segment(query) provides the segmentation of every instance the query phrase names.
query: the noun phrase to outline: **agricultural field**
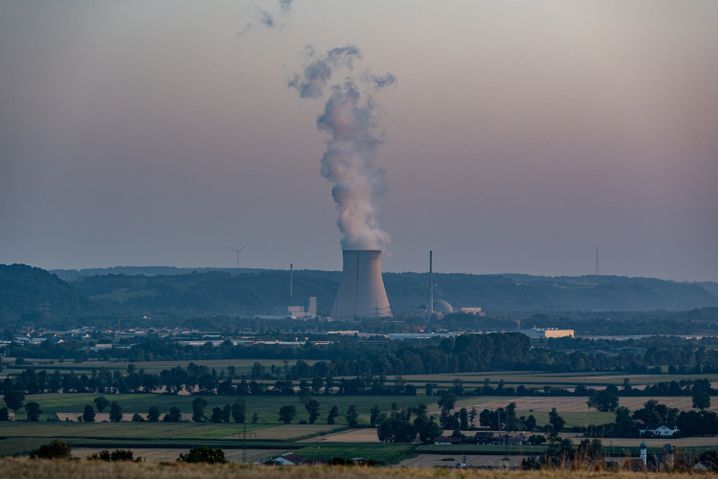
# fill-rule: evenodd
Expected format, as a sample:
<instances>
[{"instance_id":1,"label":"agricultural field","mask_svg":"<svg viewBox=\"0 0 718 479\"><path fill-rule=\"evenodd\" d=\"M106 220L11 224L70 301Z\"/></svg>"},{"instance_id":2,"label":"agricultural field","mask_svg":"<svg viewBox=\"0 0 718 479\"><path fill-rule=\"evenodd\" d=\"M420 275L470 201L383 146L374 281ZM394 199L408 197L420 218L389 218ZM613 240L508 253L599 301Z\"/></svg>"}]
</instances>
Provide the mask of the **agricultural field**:
<instances>
[{"instance_id":1,"label":"agricultural field","mask_svg":"<svg viewBox=\"0 0 718 479\"><path fill-rule=\"evenodd\" d=\"M244 401L247 407L248 419L255 413L259 415L258 425L279 425L278 411L281 406L288 405L295 406L298 414L295 423L307 419L307 413L299 396L273 395L228 396L216 395L201 396L208 402L205 412L209 415L213 408ZM435 406L435 399L424 396L327 396L321 395L312 397L320 403L320 417L317 421L323 423L330 408L335 405L339 408L340 415L337 419L338 424L344 424L343 416L350 405L356 405L360 417L360 422L368 423L370 409L375 405L384 410L389 410L394 403L402 407L424 404ZM172 407L177 407L184 413L192 412L192 402L197 396L188 396L157 394L112 394L105 397L109 400L118 402L125 413L145 412L151 407L156 405L165 413ZM91 405L98 394L71 393L67 394L52 393L48 394L26 395L26 402L38 402L43 410L42 420L53 417L54 413L63 412L76 412L81 413L85 405ZM24 414L21 410L18 415L18 419L24 419Z\"/></svg>"},{"instance_id":2,"label":"agricultural field","mask_svg":"<svg viewBox=\"0 0 718 479\"><path fill-rule=\"evenodd\" d=\"M77 438L134 439L164 440L168 438L194 440L216 439L241 440L245 431L241 424L192 423L74 423L51 422L39 423L6 422L0 424L0 436L7 438L16 437L54 437ZM278 426L263 426L247 425L246 431L249 439L266 440L293 440L334 431L343 428L324 424L312 425L289 424Z\"/></svg>"},{"instance_id":3,"label":"agricultural field","mask_svg":"<svg viewBox=\"0 0 718 479\"><path fill-rule=\"evenodd\" d=\"M526 456L518 455L505 455L501 454L493 455L480 455L452 454L445 455L429 454L420 454L403 460L398 464L403 467L418 468L452 468L458 463L463 463L470 467L477 467L499 469L519 468L522 461Z\"/></svg>"},{"instance_id":4,"label":"agricultural field","mask_svg":"<svg viewBox=\"0 0 718 479\"><path fill-rule=\"evenodd\" d=\"M333 433L316 436L302 440L303 443L378 443L379 441L376 430L375 428L363 428L359 429L349 429Z\"/></svg>"},{"instance_id":5,"label":"agricultural field","mask_svg":"<svg viewBox=\"0 0 718 479\"><path fill-rule=\"evenodd\" d=\"M510 402L516 403L517 416L533 414L540 426L548 423L548 413L555 406L559 413L566 421L566 427L581 426L610 423L614 421L615 415L609 412L600 412L594 409L589 409L586 404L587 397L537 397L531 396L523 397L501 396L472 396L460 398L456 404L456 409L464 407L468 409L475 408L479 411L486 409L495 409L506 406ZM689 411L692 407L691 398L685 396L667 397L659 396L657 397L620 397L619 404L633 410L641 408L646 401L654 399L671 407ZM718 411L718 398L713 398L711 409Z\"/></svg>"},{"instance_id":6,"label":"agricultural field","mask_svg":"<svg viewBox=\"0 0 718 479\"><path fill-rule=\"evenodd\" d=\"M104 368L110 370L126 371L131 363L137 370L144 369L146 373L158 374L163 370L179 366L186 368L190 362L216 369L218 373L230 367L234 367L237 375L248 375L255 362L259 362L268 369L272 366L283 367L286 360L282 359L227 359L152 361L105 361L91 360L78 362L70 361L30 359L25 359L25 364L19 366L14 364L13 358L6 358L2 364L5 368L2 372L3 376L16 374L28 368L33 368L50 372L58 370L62 373L73 372L79 374L84 373L89 374ZM315 360L304 360L310 365L315 364ZM291 366L296 360L286 362Z\"/></svg>"},{"instance_id":7,"label":"agricultural field","mask_svg":"<svg viewBox=\"0 0 718 479\"><path fill-rule=\"evenodd\" d=\"M186 417L191 413L193 400L200 396L208 402L204 413L209 416L213 408L242 401L246 404L248 421L256 413L257 423L248 422L246 429L236 424L182 422L178 423L77 423L56 421L56 413L80 414L86 405L92 405L98 394L58 393L26 395L25 402L38 402L43 412L38 423L23 423L25 411L18 411L17 421L0 423L0 456L22 455L53 438L64 439L74 448L76 457L83 457L100 449L126 448L149 461L174 461L178 454L198 445L223 448L231 461L241 462L245 446L255 452L247 456L249 462L292 450L307 458L330 459L334 457L365 457L385 463L418 466L424 463L441 466L449 463L440 459L459 455L478 456L469 461L478 466L493 464L514 466L519 457L526 454L541 454L546 447L525 446L517 448L499 446L418 446L413 444L391 445L379 443L374 428L347 429L344 415L351 404L357 406L360 425L368 426L371 407L375 405L387 412L395 405L402 408L426 403L431 414L438 414L437 397L422 395L425 382L437 383L441 387L450 387L457 378L462 380L467 391L482 384L487 376L491 383L547 385L557 386L622 384L627 376L634 386L651 382L686 379L694 375L665 375L555 374L524 371L441 375L405 376L403 380L418 385L418 396L356 396L324 395L312 396L320 403L320 416L315 425L299 424L309 419L301 397L282 395L251 395L247 396L142 394L106 394L106 398L119 404L125 414L144 413L152 406L159 406L163 414L177 406ZM459 396L456 408L497 409L515 401L517 416L534 415L540 427L548 422L548 413L554 406L566 421L566 428L614 422L614 414L587 409L585 397L515 396ZM718 448L718 440L711 438L688 438L670 441L682 449ZM637 439L602 439L605 446L621 455L638 447ZM250 368L254 360L196 361L219 369L229 366ZM687 410L692 406L690 396L653 398L672 407ZM278 410L285 405L294 405L298 413L292 424L280 424ZM187 362L135 362L137 367L164 369L176 365L186 366ZM620 404L636 410L651 397L620 397ZM340 412L336 425L326 425L326 416L331 407L336 405ZM86 362L83 366L115 365L119 369L127 368L127 363ZM660 448L666 440L656 439L647 442L651 448ZM563 433L577 443L582 439L569 433ZM418 454L425 458L413 462L410 458ZM713 410L718 411L718 400L713 398Z\"/></svg>"},{"instance_id":8,"label":"agricultural field","mask_svg":"<svg viewBox=\"0 0 718 479\"><path fill-rule=\"evenodd\" d=\"M468 408L475 407L479 410L486 408L493 409L506 406L507 403L512 402L516 403L517 411L521 413L546 412L555 407L561 414L568 413L591 415L597 414L597 410L587 408L587 397L572 397L526 396L522 397L500 396L461 397L457 402L457 407L464 407ZM691 397L683 396L662 396L646 397L619 397L619 406L625 406L632 410L641 408L645 402L654 399L671 407L689 411L692 407ZM718 411L718 398L713 397L711 410Z\"/></svg>"},{"instance_id":9,"label":"agricultural field","mask_svg":"<svg viewBox=\"0 0 718 479\"><path fill-rule=\"evenodd\" d=\"M702 379L706 378L713 383L718 383L718 374L713 373L705 374L638 374L593 372L579 373L575 372L565 373L555 373L524 371L493 371L489 372L454 373L448 374L428 374L393 376L387 376L387 383L393 383L398 377L406 383L423 386L427 383L434 383L441 387L450 386L456 379L460 379L467 389L482 385L487 378L493 387L501 381L508 385L515 386L522 385L535 387L545 386L568 387L580 385L591 386L622 385L625 379L629 380L632 386L641 386L663 382Z\"/></svg>"},{"instance_id":10,"label":"agricultural field","mask_svg":"<svg viewBox=\"0 0 718 479\"><path fill-rule=\"evenodd\" d=\"M228 449L224 451L227 460L236 463L252 463L263 462L264 459L275 457L284 453L288 452L288 449ZM179 455L188 452L190 448L137 448L132 450L135 458L140 458L145 461L152 462L172 462L176 461ZM93 454L100 452L103 448L76 448L72 450L73 458L84 459Z\"/></svg>"}]
</instances>

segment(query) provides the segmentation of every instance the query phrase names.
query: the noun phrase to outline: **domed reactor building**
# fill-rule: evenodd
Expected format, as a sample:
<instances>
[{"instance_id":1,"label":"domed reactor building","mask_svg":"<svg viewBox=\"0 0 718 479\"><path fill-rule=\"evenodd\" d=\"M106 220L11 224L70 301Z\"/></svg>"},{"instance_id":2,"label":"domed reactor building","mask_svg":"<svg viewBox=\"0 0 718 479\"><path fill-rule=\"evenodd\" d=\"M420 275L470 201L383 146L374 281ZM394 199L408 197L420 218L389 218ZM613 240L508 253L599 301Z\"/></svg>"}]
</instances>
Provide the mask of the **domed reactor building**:
<instances>
[{"instance_id":1,"label":"domed reactor building","mask_svg":"<svg viewBox=\"0 0 718 479\"><path fill-rule=\"evenodd\" d=\"M331 317L338 320L351 320L357 318L385 318L392 317L392 312L385 289L381 272L381 250L343 250L343 271L340 286L331 313Z\"/></svg>"}]
</instances>

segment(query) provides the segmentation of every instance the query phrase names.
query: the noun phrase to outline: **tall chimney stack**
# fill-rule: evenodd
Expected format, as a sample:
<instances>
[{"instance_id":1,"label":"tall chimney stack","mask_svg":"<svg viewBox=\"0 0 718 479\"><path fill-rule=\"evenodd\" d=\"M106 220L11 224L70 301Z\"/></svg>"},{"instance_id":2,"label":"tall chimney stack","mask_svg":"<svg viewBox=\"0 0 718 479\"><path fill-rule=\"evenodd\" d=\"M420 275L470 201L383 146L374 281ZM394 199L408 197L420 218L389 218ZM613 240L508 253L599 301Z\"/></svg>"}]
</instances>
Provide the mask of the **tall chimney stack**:
<instances>
[{"instance_id":1,"label":"tall chimney stack","mask_svg":"<svg viewBox=\"0 0 718 479\"><path fill-rule=\"evenodd\" d=\"M381 250L343 250L343 271L340 286L332 310L331 315L334 319L349 320L356 318L376 318L391 317L392 313L381 274Z\"/></svg>"},{"instance_id":2,"label":"tall chimney stack","mask_svg":"<svg viewBox=\"0 0 718 479\"><path fill-rule=\"evenodd\" d=\"M427 307L427 320L431 320L433 316L434 310L434 296L433 273L433 251L429 250L429 299Z\"/></svg>"},{"instance_id":3,"label":"tall chimney stack","mask_svg":"<svg viewBox=\"0 0 718 479\"><path fill-rule=\"evenodd\" d=\"M293 263L290 263L290 274L289 295L289 305L292 306L293 304Z\"/></svg>"}]
</instances>

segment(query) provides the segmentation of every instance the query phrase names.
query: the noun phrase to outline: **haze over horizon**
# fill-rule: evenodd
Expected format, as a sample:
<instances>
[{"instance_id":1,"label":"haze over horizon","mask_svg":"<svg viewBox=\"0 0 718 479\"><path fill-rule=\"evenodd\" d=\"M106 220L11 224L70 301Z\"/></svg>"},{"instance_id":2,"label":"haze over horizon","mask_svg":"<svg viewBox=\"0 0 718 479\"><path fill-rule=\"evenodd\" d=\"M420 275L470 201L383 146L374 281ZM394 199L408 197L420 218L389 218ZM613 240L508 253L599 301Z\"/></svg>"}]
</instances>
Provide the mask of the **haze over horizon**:
<instances>
[{"instance_id":1,"label":"haze over horizon","mask_svg":"<svg viewBox=\"0 0 718 479\"><path fill-rule=\"evenodd\" d=\"M25 263L49 269L162 264L193 267L234 267L235 255L225 247L250 243L241 256L241 267L264 268L341 269L340 238L330 184L319 173L327 138L315 125L326 104L322 99L301 99L287 84L307 64L306 45L319 53L354 44L362 51L362 65L374 74L393 73L398 84L375 94L382 144L377 150L376 167L386 170L386 190L377 199L379 224L391 237L384 271L425 271L428 249L434 249L436 272L592 275L595 245L600 245L600 274L718 282L718 57L718 3L701 0L675 1L530 2L377 0L350 2L294 0L284 13L276 1L197 0L113 1L0 0L0 263Z\"/></svg>"}]
</instances>

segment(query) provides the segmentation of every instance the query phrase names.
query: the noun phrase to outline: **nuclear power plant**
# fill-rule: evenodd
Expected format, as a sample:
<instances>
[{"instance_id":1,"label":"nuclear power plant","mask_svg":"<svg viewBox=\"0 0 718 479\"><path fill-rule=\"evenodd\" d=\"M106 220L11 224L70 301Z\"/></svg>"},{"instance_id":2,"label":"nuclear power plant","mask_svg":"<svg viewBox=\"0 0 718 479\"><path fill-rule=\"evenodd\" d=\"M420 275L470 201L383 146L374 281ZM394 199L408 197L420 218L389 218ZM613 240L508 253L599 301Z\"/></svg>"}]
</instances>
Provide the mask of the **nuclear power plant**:
<instances>
[{"instance_id":1,"label":"nuclear power plant","mask_svg":"<svg viewBox=\"0 0 718 479\"><path fill-rule=\"evenodd\" d=\"M381 273L381 250L343 250L343 271L340 286L330 315L335 319L342 320L350 320L356 318L380 318L391 317L392 313Z\"/></svg>"}]
</instances>

